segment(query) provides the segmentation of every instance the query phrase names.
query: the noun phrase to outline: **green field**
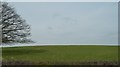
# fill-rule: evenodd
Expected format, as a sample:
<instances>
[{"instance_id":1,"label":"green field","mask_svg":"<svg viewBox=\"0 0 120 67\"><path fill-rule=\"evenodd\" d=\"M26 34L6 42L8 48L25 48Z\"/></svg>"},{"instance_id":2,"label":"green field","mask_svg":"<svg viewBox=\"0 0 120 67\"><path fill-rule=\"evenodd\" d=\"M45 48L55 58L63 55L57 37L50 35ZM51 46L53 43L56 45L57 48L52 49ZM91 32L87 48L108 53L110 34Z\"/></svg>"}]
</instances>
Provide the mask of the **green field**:
<instances>
[{"instance_id":1,"label":"green field","mask_svg":"<svg viewBox=\"0 0 120 67\"><path fill-rule=\"evenodd\" d=\"M12 61L10 60L19 61L27 61L35 63L45 62L48 63L48 62L51 63L61 63L59 62L64 63L62 62L67 63L74 63L81 62L92 61L90 62L95 61L111 61L113 62L118 60L118 47L116 46L30 46L28 47L12 47L2 48L2 53L3 61Z\"/></svg>"}]
</instances>

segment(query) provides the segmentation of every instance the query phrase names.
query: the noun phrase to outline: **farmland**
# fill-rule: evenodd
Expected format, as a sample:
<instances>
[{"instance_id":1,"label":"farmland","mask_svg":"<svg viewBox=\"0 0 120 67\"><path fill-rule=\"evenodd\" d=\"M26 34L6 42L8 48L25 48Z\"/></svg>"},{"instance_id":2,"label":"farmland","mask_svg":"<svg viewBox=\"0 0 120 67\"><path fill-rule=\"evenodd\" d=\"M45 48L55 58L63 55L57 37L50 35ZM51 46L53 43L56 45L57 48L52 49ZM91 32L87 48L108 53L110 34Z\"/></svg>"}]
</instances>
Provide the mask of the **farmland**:
<instances>
[{"instance_id":1,"label":"farmland","mask_svg":"<svg viewBox=\"0 0 120 67\"><path fill-rule=\"evenodd\" d=\"M2 64L10 64L6 62L16 61L23 62L30 64L28 63L33 64L42 64L46 65L57 64L77 64L84 63L84 64L88 62L104 62L108 63L110 62L114 63L118 61L118 47L116 46L97 46L93 45L95 46L89 45L90 46L85 45L87 46L79 45L73 45L69 46L32 46L16 47L6 47L2 48L2 57L3 57L2 59L4 63Z\"/></svg>"}]
</instances>

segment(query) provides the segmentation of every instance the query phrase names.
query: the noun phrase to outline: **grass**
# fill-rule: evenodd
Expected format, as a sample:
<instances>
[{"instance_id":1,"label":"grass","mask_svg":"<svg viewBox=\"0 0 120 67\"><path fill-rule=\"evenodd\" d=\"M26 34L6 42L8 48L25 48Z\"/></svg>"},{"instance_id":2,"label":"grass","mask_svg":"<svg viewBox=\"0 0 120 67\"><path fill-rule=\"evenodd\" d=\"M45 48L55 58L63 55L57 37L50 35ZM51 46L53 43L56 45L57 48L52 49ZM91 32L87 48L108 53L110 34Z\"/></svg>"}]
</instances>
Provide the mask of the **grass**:
<instances>
[{"instance_id":1,"label":"grass","mask_svg":"<svg viewBox=\"0 0 120 67\"><path fill-rule=\"evenodd\" d=\"M35 63L46 62L57 62L72 63L70 62L74 63L81 62L92 61L90 62L95 61L110 61L115 62L113 61L118 61L118 47L116 46L30 46L28 47L16 47L2 48L2 53L3 61L12 61L10 60L19 61L27 61Z\"/></svg>"}]
</instances>

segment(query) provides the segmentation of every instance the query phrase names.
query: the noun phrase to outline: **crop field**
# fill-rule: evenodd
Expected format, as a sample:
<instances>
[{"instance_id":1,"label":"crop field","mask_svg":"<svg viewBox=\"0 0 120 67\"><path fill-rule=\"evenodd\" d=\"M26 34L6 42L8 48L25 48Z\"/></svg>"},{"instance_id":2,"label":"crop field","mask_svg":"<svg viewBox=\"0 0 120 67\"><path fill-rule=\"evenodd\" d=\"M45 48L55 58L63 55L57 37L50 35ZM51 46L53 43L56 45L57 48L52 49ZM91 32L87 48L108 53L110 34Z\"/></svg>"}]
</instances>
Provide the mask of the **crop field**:
<instances>
[{"instance_id":1,"label":"crop field","mask_svg":"<svg viewBox=\"0 0 120 67\"><path fill-rule=\"evenodd\" d=\"M75 45L77 46L73 45L75 46L70 45L72 46L35 46L13 47L6 47L2 48L2 56L3 64L20 64L18 63L25 64L37 64L44 65L42 64L46 65L59 64L69 64L67 65L72 64L74 65L79 64L85 64L92 63L101 64L101 62L103 62L107 64L117 64L118 58L118 47L116 46L87 46L88 45L84 46L80 45L82 46Z\"/></svg>"}]
</instances>

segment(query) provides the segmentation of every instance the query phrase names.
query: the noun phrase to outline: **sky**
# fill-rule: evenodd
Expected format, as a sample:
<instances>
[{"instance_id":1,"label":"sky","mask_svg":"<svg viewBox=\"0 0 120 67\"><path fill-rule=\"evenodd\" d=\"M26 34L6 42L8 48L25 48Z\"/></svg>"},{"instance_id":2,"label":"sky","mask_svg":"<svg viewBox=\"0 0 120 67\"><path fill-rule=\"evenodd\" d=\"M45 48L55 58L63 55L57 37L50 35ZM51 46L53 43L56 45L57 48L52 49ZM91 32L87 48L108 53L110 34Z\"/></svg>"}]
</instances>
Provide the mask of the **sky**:
<instances>
[{"instance_id":1,"label":"sky","mask_svg":"<svg viewBox=\"0 0 120 67\"><path fill-rule=\"evenodd\" d=\"M14 2L119 2L119 0L1 0L1 1Z\"/></svg>"},{"instance_id":2,"label":"sky","mask_svg":"<svg viewBox=\"0 0 120 67\"><path fill-rule=\"evenodd\" d=\"M14 7L19 15L26 20L27 23L31 25L31 39L36 42L42 44L118 44L118 6L117 2L10 2L10 5Z\"/></svg>"}]
</instances>

